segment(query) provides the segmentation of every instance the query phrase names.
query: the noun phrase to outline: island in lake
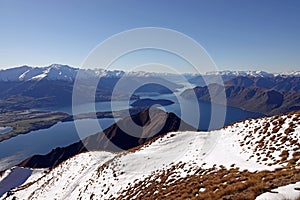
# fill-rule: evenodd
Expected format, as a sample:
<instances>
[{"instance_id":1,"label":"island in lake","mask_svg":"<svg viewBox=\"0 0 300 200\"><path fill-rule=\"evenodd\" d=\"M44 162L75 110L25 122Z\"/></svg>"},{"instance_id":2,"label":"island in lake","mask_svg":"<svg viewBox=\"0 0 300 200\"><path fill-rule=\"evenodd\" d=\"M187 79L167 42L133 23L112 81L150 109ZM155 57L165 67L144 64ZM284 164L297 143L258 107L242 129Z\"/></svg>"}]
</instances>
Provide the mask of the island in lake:
<instances>
[{"instance_id":1,"label":"island in lake","mask_svg":"<svg viewBox=\"0 0 300 200\"><path fill-rule=\"evenodd\" d=\"M156 107L163 106L165 106L174 104L174 102L170 100L160 99L154 99L144 98L146 99L141 99L137 100L132 103L131 102L131 106L136 107L149 107L157 105Z\"/></svg>"}]
</instances>

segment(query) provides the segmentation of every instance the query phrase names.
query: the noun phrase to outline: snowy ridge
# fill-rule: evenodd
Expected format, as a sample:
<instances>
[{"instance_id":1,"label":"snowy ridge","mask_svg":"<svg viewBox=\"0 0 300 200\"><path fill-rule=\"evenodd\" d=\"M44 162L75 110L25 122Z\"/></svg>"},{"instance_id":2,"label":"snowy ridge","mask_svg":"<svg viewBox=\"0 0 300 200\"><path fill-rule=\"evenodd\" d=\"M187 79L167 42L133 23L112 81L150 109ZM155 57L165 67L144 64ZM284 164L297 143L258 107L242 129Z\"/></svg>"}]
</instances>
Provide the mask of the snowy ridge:
<instances>
[{"instance_id":1,"label":"snowy ridge","mask_svg":"<svg viewBox=\"0 0 300 200\"><path fill-rule=\"evenodd\" d=\"M40 80L44 78L48 79L49 80L73 80L77 73L78 69L70 67L66 65L52 64L52 65L45 67L37 67L23 66L15 68L0 70L0 81L21 81L36 80Z\"/></svg>"},{"instance_id":2,"label":"snowy ridge","mask_svg":"<svg viewBox=\"0 0 300 200\"><path fill-rule=\"evenodd\" d=\"M158 199L168 195L170 199L198 197L202 195L204 199L215 199L221 195L229 195L232 188L241 188L245 189L253 187L266 187L265 185L279 186L298 177L289 175L294 173L299 169L300 147L300 114L293 113L286 115L246 120L221 129L210 132L172 132L140 147L127 152L116 154L104 152L90 152L80 154L64 162L36 181L12 190L8 196L4 195L1 199L48 199L54 197L58 199L75 199L79 198L86 199L96 199L153 198ZM284 177L278 183L274 177L275 172ZM192 188L191 192L177 191L186 188L190 184ZM212 176L219 177L212 183ZM260 181L270 181L261 185ZM249 195L246 190L245 195Z\"/></svg>"},{"instance_id":3,"label":"snowy ridge","mask_svg":"<svg viewBox=\"0 0 300 200\"><path fill-rule=\"evenodd\" d=\"M98 166L104 163L110 159L114 157L114 155L110 153L106 152L89 152L80 154L73 158L71 158L63 163L63 165L60 165L46 174L44 171L36 172L34 173L34 177L30 178L20 187L16 189L16 191L20 190L20 199L35 199L37 194L39 196L38 199L48 199L51 197L59 197L64 200L69 194L79 185L81 181L86 181L85 178L89 178L88 174L97 170Z\"/></svg>"},{"instance_id":4,"label":"snowy ridge","mask_svg":"<svg viewBox=\"0 0 300 200\"><path fill-rule=\"evenodd\" d=\"M0 70L0 81L18 81L39 80L44 79L51 80L55 80L74 81L79 70L79 68L74 68L67 65L54 64L44 67L32 67L24 65L24 66L13 68L8 69ZM112 70L106 69L97 68L93 69L82 69L82 77L87 79L91 78L106 77L117 77L119 78L125 75L129 77L161 77L178 78L178 76L182 76L190 78L196 76L196 74L188 74L190 73L183 74L161 73L150 72L142 71L131 71L127 72L120 70ZM266 77L274 77L278 76L295 77L300 77L300 71L290 72L274 73L270 73L262 71L230 71L220 71L208 72L202 75L207 76L243 76Z\"/></svg>"},{"instance_id":5,"label":"snowy ridge","mask_svg":"<svg viewBox=\"0 0 300 200\"><path fill-rule=\"evenodd\" d=\"M67 65L56 64L52 64L52 65L44 67L37 67L23 66L4 70L0 70L0 81L19 81L40 80L44 79L51 80L55 80L74 81L79 70L79 68L74 68ZM108 77L112 78L116 77L119 78L123 76L134 77L142 77L163 76L174 76L173 74L165 73L157 73L138 71L133 71L127 72L120 70L110 70L98 68L93 69L81 69L81 77L86 79L104 77Z\"/></svg>"},{"instance_id":6,"label":"snowy ridge","mask_svg":"<svg viewBox=\"0 0 300 200\"><path fill-rule=\"evenodd\" d=\"M0 70L0 81L19 81L40 80L42 79L53 80L74 81L79 70L78 68L74 68L67 65L53 64L46 67L35 67L23 66L4 70ZM95 70L88 69L83 70L83 77L88 79L98 77L119 77L123 76L126 72L115 70L112 71L103 69L93 69Z\"/></svg>"},{"instance_id":7,"label":"snowy ridge","mask_svg":"<svg viewBox=\"0 0 300 200\"><path fill-rule=\"evenodd\" d=\"M255 71L235 71L226 70L222 71L218 71L208 72L203 75L213 76L211 75L226 76L245 76L262 77L274 77L279 76L296 77L300 77L300 71L284 72L275 73L271 73L259 70Z\"/></svg>"}]
</instances>

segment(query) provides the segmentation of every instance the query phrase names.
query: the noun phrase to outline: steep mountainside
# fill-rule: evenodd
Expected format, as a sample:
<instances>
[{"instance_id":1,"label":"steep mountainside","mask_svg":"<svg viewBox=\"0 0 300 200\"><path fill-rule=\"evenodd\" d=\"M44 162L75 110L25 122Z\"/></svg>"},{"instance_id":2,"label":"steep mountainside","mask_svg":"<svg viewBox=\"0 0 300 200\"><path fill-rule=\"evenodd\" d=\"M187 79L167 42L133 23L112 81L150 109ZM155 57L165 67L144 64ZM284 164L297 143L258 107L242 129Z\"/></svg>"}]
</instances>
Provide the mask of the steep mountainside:
<instances>
[{"instance_id":1,"label":"steep mountainside","mask_svg":"<svg viewBox=\"0 0 300 200\"><path fill-rule=\"evenodd\" d=\"M283 76L271 77L260 77L246 76L248 77L239 76L225 82L224 84L227 86L251 87L257 87L261 88L270 89L280 92L299 92L300 90L300 77L287 77Z\"/></svg>"},{"instance_id":2,"label":"steep mountainside","mask_svg":"<svg viewBox=\"0 0 300 200\"><path fill-rule=\"evenodd\" d=\"M253 82L246 77L235 79L230 81L231 84L226 84L225 87L217 84L210 84L209 86L201 87L196 87L193 89L188 89L184 91L181 95L185 98L189 98L191 96L196 95L199 100L211 102L212 99L219 99L220 91L224 91L226 95L226 102L212 102L215 103L222 104L227 103L227 105L243 109L254 112L262 113L268 115L284 113L299 110L300 106L300 91L287 92L283 91L279 91L276 89L253 86ZM292 87L296 90L298 87ZM273 86L275 87L279 85ZM300 84L300 78L299 81Z\"/></svg>"},{"instance_id":3,"label":"steep mountainside","mask_svg":"<svg viewBox=\"0 0 300 200\"><path fill-rule=\"evenodd\" d=\"M300 195L296 184L290 185L300 181L299 169L300 165L300 139L299 135L300 129L300 113L291 113L287 115L280 115L258 119L250 119L231 125L220 130L208 132L171 132L155 139L150 142L128 151L117 154L91 151L77 155L62 163L48 172L40 173L29 179L21 186L4 195L1 199L46 199L50 198L63 199L67 198L72 199L234 199L253 199L262 194L268 197L269 193L264 193L288 184L290 196L283 192L273 193L267 199L298 199Z\"/></svg>"},{"instance_id":4,"label":"steep mountainside","mask_svg":"<svg viewBox=\"0 0 300 200\"><path fill-rule=\"evenodd\" d=\"M29 158L22 162L19 166L26 167L38 167L42 168L47 167L51 167L57 165L63 161L77 154L91 150L103 150L115 152L122 150L127 150L141 145L155 137L165 134L171 131L186 130L196 130L194 128L184 122L173 113L166 113L158 109L148 109L131 116L125 117L116 124L113 125L102 132L88 137L79 142L73 144L62 148L56 148L46 155L36 155ZM144 128L132 127L126 130L123 129L128 126L131 119L137 124ZM132 136L126 133L127 130L132 132Z\"/></svg>"},{"instance_id":5,"label":"steep mountainside","mask_svg":"<svg viewBox=\"0 0 300 200\"><path fill-rule=\"evenodd\" d=\"M193 89L186 89L181 95L186 98L196 95L200 101L206 101L210 102L213 98L213 103L224 104L226 103L230 106L236 107L250 111L270 115L290 112L293 111L300 110L300 77L299 72L290 73L274 74L263 72L262 71L246 72L220 71L222 72L217 72L207 73L201 77L197 76L189 80L197 86ZM222 92L225 92L227 102L217 102L215 101ZM224 82L224 87L213 81L219 77L217 76L221 76ZM204 80L208 81L206 84Z\"/></svg>"}]
</instances>

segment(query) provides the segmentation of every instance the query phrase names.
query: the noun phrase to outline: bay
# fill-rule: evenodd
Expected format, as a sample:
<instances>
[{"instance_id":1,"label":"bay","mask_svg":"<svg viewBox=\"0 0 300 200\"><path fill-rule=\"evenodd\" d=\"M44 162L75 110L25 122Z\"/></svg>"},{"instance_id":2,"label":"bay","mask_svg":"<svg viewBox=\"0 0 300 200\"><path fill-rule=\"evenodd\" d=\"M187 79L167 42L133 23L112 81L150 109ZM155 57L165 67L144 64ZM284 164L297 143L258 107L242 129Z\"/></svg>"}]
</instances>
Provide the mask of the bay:
<instances>
[{"instance_id":1,"label":"bay","mask_svg":"<svg viewBox=\"0 0 300 200\"><path fill-rule=\"evenodd\" d=\"M84 119L79 122L86 127L85 135L78 136L74 122L60 122L53 126L47 129L43 129L31 132L23 135L19 135L8 140L5 140L0 143L0 171L4 170L17 164L29 157L36 154L45 154L49 152L53 149L59 147L63 147L73 143L78 142L82 138L101 131L96 127L92 125L93 119ZM102 129L106 128L113 124L116 121L113 119L106 118L104 119L99 119L98 121L101 125Z\"/></svg>"}]
</instances>

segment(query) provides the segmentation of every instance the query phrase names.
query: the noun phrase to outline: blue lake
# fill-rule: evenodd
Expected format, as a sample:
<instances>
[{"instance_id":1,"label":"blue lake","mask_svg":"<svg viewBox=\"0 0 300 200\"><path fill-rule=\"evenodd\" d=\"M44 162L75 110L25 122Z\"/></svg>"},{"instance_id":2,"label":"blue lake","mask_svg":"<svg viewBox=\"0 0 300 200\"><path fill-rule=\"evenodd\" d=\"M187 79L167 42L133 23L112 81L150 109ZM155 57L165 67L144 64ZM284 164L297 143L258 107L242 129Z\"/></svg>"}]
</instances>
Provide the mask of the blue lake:
<instances>
[{"instance_id":1,"label":"blue lake","mask_svg":"<svg viewBox=\"0 0 300 200\"><path fill-rule=\"evenodd\" d=\"M124 101L115 101L114 103L113 110L111 107L111 103L110 101L96 102L92 108L91 109L90 103L80 105L76 107L76 109L78 112L79 113L85 113L97 111L100 112L113 111L111 110L116 111L124 109L128 109L128 101ZM70 114L72 114L72 107L70 106L66 106L64 107L48 107L37 109L39 110L46 111L44 110L55 111L59 111L64 112ZM132 102L131 100L130 102Z\"/></svg>"},{"instance_id":2,"label":"blue lake","mask_svg":"<svg viewBox=\"0 0 300 200\"><path fill-rule=\"evenodd\" d=\"M257 118L263 116L263 114L251 112L237 108L228 106L213 104L206 102L201 101L201 102L183 98L179 95L175 96L174 94L156 95L154 92L152 95L146 94L142 94L143 98L160 99L166 99L170 100L174 102L174 104L161 108L165 110L165 111L174 113L186 122L195 127L198 127L199 130L207 131L208 130L218 129L222 127L231 123L245 119L252 118Z\"/></svg>"},{"instance_id":3,"label":"blue lake","mask_svg":"<svg viewBox=\"0 0 300 200\"><path fill-rule=\"evenodd\" d=\"M74 122L60 122L55 125L47 129L43 129L31 132L23 135L19 135L8 140L2 141L0 144L0 171L6 169L19 163L30 156L37 154L45 154L49 152L53 149L57 147L63 147L76 142L80 140L80 137L78 136ZM86 135L80 135L83 137L99 132L98 127L92 126L93 119L85 119L80 121L86 128ZM113 119L100 119L98 120L104 130L116 121Z\"/></svg>"},{"instance_id":4,"label":"blue lake","mask_svg":"<svg viewBox=\"0 0 300 200\"><path fill-rule=\"evenodd\" d=\"M78 141L80 140L75 127L74 122L61 122L47 129L34 131L24 135L20 135L0 143L0 171L17 164L28 157L37 154L45 154L57 147L63 147ZM249 118L256 118L262 116L261 114L250 112L236 108L210 104L206 102L195 102L191 100L183 99L179 96L176 96L172 94L163 95L151 94L142 94L143 98L162 99L168 99L174 101L175 103L163 108L165 111L174 113L188 123L202 130L216 129L233 122ZM114 104L113 110L110 102L98 102L95 105L97 111L104 111L128 109L130 107L127 101L119 101ZM82 138L100 131L97 127L92 126L92 119L79 120L84 125L86 134L79 136ZM115 122L115 119L99 119L98 121L103 129L107 128ZM47 110L64 111L62 112L72 113L72 107L63 107L61 108L47 108ZM79 110L83 112L91 112L89 105L81 105Z\"/></svg>"}]
</instances>

